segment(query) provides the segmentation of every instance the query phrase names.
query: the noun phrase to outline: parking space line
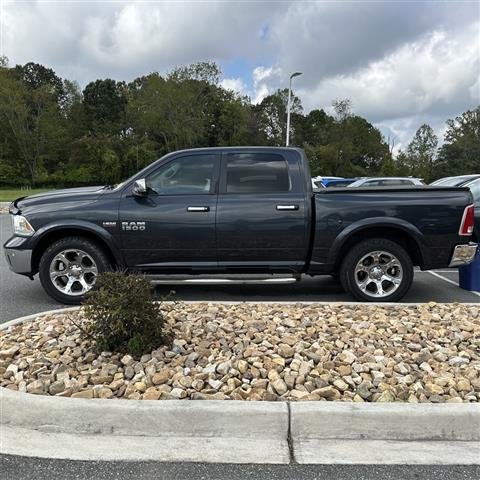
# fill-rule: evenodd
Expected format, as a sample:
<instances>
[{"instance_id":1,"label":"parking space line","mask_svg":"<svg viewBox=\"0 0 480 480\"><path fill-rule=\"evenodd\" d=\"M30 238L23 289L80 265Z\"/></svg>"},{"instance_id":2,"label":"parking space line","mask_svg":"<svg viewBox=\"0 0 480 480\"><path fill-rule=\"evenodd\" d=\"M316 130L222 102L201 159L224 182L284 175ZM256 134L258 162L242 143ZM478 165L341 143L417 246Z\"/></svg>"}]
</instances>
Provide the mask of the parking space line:
<instances>
[{"instance_id":1,"label":"parking space line","mask_svg":"<svg viewBox=\"0 0 480 480\"><path fill-rule=\"evenodd\" d=\"M459 287L459 284L456 282L441 275L436 272L432 271L429 271L430 274L445 281L458 287ZM471 293L475 295L480 296L480 292L472 291L468 291Z\"/></svg>"},{"instance_id":2,"label":"parking space line","mask_svg":"<svg viewBox=\"0 0 480 480\"><path fill-rule=\"evenodd\" d=\"M451 270L435 270L436 273L455 274L459 272L458 271L454 269ZM415 270L415 273L432 273L432 271L426 270Z\"/></svg>"}]
</instances>

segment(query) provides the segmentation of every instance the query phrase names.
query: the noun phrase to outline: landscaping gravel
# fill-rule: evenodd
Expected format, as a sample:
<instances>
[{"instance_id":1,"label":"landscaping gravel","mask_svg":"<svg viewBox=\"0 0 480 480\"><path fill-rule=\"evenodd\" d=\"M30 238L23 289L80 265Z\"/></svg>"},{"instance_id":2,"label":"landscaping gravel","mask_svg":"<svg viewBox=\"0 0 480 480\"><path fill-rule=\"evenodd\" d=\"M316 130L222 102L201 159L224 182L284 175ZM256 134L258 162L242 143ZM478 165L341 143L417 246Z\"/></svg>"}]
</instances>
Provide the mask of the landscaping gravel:
<instances>
[{"instance_id":1,"label":"landscaping gravel","mask_svg":"<svg viewBox=\"0 0 480 480\"><path fill-rule=\"evenodd\" d=\"M0 202L0 214L8 214L9 212L9 207L10 203L6 203Z\"/></svg>"},{"instance_id":2,"label":"landscaping gravel","mask_svg":"<svg viewBox=\"0 0 480 480\"><path fill-rule=\"evenodd\" d=\"M173 345L161 347L137 359L125 353L96 352L92 341L74 325L84 323L81 312L40 316L35 320L0 331L0 386L35 394L90 398L134 399L253 400L299 400L373 402L477 402L480 398L480 309L476 306L457 304L437 304L432 302L421 306L324 305L236 304L163 304L167 328L174 336Z\"/></svg>"}]
</instances>

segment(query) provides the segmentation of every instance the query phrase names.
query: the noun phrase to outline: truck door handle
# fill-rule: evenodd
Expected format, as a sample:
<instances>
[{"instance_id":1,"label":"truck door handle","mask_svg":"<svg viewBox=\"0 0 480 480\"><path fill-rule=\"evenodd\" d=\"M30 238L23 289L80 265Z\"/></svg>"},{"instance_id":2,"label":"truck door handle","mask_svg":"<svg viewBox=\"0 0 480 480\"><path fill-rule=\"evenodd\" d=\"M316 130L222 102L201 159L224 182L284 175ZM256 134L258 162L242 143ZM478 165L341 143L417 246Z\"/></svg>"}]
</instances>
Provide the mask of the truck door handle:
<instances>
[{"instance_id":1,"label":"truck door handle","mask_svg":"<svg viewBox=\"0 0 480 480\"><path fill-rule=\"evenodd\" d=\"M295 210L299 210L299 206L297 205L277 205L276 208L277 210L281 211L290 210L288 211Z\"/></svg>"},{"instance_id":2,"label":"truck door handle","mask_svg":"<svg viewBox=\"0 0 480 480\"><path fill-rule=\"evenodd\" d=\"M188 212L206 212L210 211L210 207L208 206L188 206L187 209Z\"/></svg>"}]
</instances>

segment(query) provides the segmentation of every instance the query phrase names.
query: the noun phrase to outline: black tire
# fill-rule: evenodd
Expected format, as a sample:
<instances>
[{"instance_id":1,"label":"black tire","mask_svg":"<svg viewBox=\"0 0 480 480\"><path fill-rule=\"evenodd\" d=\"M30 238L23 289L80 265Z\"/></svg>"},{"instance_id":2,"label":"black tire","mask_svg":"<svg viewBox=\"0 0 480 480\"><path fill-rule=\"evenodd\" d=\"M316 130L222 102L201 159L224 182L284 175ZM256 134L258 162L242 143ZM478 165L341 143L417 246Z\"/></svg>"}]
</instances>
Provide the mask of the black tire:
<instances>
[{"instance_id":1,"label":"black tire","mask_svg":"<svg viewBox=\"0 0 480 480\"><path fill-rule=\"evenodd\" d=\"M411 286L413 281L413 263L407 251L396 242L382 238L372 238L361 242L354 246L347 254L341 265L340 272L340 280L344 289L352 295L357 300L364 302L392 302L399 301L407 293ZM374 296L374 294L365 293L359 286L355 276L355 270L360 261L369 254L378 251L385 252L395 257L398 261L401 267L401 278L397 287L389 295L387 291L383 296ZM386 281L387 287L393 288L393 283Z\"/></svg>"},{"instance_id":2,"label":"black tire","mask_svg":"<svg viewBox=\"0 0 480 480\"><path fill-rule=\"evenodd\" d=\"M85 298L85 294L75 295L68 295L60 291L54 284L50 276L50 266L55 257L63 251L72 249L73 250L77 249L82 251L89 255L94 262L99 274L112 268L107 256L103 249L93 241L83 237L73 236L63 238L55 242L45 250L40 260L39 267L39 275L42 286L49 296L63 304L74 305L80 304Z\"/></svg>"}]
</instances>

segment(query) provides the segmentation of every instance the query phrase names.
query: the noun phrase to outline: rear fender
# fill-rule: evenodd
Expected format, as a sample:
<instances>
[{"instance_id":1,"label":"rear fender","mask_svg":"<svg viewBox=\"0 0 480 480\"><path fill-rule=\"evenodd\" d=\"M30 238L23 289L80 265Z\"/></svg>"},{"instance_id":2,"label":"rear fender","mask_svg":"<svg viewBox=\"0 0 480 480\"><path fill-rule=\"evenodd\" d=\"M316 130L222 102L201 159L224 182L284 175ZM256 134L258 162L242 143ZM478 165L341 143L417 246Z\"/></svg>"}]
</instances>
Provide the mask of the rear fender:
<instances>
[{"instance_id":1,"label":"rear fender","mask_svg":"<svg viewBox=\"0 0 480 480\"><path fill-rule=\"evenodd\" d=\"M420 230L414 225L399 218L387 217L375 217L371 218L366 218L353 223L340 232L335 240L329 253L327 263L332 265L337 263L342 248L354 235L361 236L363 232L366 238L370 238L367 233L370 230L381 228L399 231L408 236L414 242L420 253L421 259L421 264L422 268L431 264L431 256L424 237ZM377 236L381 237L381 233Z\"/></svg>"}]
</instances>

